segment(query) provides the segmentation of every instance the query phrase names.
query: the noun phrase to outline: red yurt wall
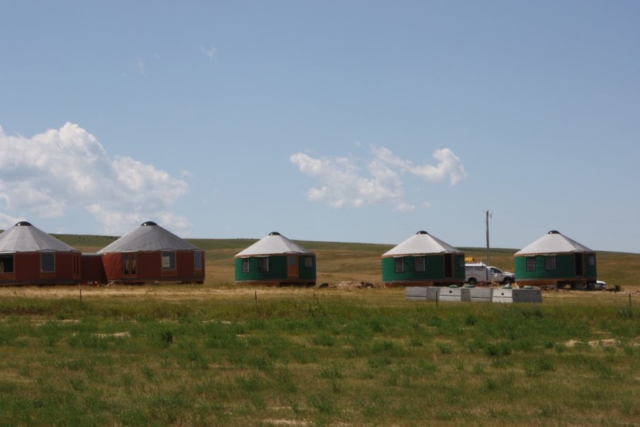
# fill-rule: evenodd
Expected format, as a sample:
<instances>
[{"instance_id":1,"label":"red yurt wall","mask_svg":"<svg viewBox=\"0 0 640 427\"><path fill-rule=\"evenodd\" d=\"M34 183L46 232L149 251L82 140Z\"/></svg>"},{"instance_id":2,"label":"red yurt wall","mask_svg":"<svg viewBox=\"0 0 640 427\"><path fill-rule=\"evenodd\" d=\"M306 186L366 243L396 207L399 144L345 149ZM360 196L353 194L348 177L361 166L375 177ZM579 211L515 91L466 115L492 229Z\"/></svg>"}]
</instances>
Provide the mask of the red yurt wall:
<instances>
[{"instance_id":1,"label":"red yurt wall","mask_svg":"<svg viewBox=\"0 0 640 427\"><path fill-rule=\"evenodd\" d=\"M194 251L185 251L183 252L176 252L176 272L178 277L193 278L194 276Z\"/></svg>"},{"instance_id":2,"label":"red yurt wall","mask_svg":"<svg viewBox=\"0 0 640 427\"><path fill-rule=\"evenodd\" d=\"M162 277L161 272L161 252L138 252L138 277L147 280L161 280Z\"/></svg>"},{"instance_id":3,"label":"red yurt wall","mask_svg":"<svg viewBox=\"0 0 640 427\"><path fill-rule=\"evenodd\" d=\"M51 272L41 272L41 253L16 253L14 256L15 264L14 268L15 274L15 282L23 284L58 283L79 283L81 275L81 255L78 253L55 252L55 271Z\"/></svg>"},{"instance_id":4,"label":"red yurt wall","mask_svg":"<svg viewBox=\"0 0 640 427\"><path fill-rule=\"evenodd\" d=\"M159 281L204 281L204 257L203 252L196 252L202 256L202 270L198 271L194 271L194 251L175 251L175 269L169 270L162 268L162 252L156 251L154 252L112 253L104 254L102 258L106 280L111 281L136 282ZM131 261L135 255L136 265L136 273L125 275L125 263L127 259L131 264Z\"/></svg>"},{"instance_id":5,"label":"red yurt wall","mask_svg":"<svg viewBox=\"0 0 640 427\"><path fill-rule=\"evenodd\" d=\"M55 258L55 273L48 273L53 275L53 279L68 280L80 279L80 267L75 265L76 259L81 259L81 254L63 253L56 253ZM77 277L76 278L74 272L78 272Z\"/></svg>"},{"instance_id":6,"label":"red yurt wall","mask_svg":"<svg viewBox=\"0 0 640 427\"><path fill-rule=\"evenodd\" d=\"M15 277L17 282L30 282L37 283L40 279L40 253L16 253L14 257L15 263Z\"/></svg>"},{"instance_id":7,"label":"red yurt wall","mask_svg":"<svg viewBox=\"0 0 640 427\"><path fill-rule=\"evenodd\" d=\"M124 269L122 257L122 254L118 253L107 253L102 256L102 260L106 279L110 281L123 279L124 275Z\"/></svg>"},{"instance_id":8,"label":"red yurt wall","mask_svg":"<svg viewBox=\"0 0 640 427\"><path fill-rule=\"evenodd\" d=\"M103 263L102 259L102 255L88 254L82 254L82 260L81 281L84 283L106 283L107 281Z\"/></svg>"}]
</instances>

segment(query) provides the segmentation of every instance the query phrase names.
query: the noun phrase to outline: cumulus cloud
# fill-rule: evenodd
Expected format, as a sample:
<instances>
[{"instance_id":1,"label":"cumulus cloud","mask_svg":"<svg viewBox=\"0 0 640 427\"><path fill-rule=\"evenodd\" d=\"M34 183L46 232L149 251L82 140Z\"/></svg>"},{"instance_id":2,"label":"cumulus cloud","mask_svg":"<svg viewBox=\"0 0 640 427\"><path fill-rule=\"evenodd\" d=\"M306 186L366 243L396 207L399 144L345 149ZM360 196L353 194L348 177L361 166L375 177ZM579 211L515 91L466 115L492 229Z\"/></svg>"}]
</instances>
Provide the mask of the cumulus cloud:
<instances>
[{"instance_id":1,"label":"cumulus cloud","mask_svg":"<svg viewBox=\"0 0 640 427\"><path fill-rule=\"evenodd\" d=\"M304 174L316 178L321 182L319 187L311 188L308 192L308 198L313 201L323 202L335 208L346 206L359 207L365 205L379 203L389 203L399 207L403 202L403 187L397 173L378 160L373 160L366 165L366 170L371 177L362 177L360 167L354 159L343 157L332 159L325 158L315 159L303 153L298 153L291 156L290 160Z\"/></svg>"},{"instance_id":2,"label":"cumulus cloud","mask_svg":"<svg viewBox=\"0 0 640 427\"><path fill-rule=\"evenodd\" d=\"M297 153L290 156L290 160L303 174L318 179L319 185L308 190L307 195L309 200L325 203L335 208L345 206L360 207L365 205L386 204L393 206L393 212L413 212L417 208L404 200L404 187L401 178L401 174L410 174L431 182L441 182L448 179L453 186L467 177L462 161L448 148L434 150L433 158L438 162L434 165L430 164L415 165L412 161L397 157L387 148L370 145L370 150L374 158L366 162L350 157L323 158L315 158L303 153ZM423 202L420 207L427 208L431 206L429 202ZM360 166L366 163L365 168Z\"/></svg>"},{"instance_id":3,"label":"cumulus cloud","mask_svg":"<svg viewBox=\"0 0 640 427\"><path fill-rule=\"evenodd\" d=\"M103 226L105 233L123 233L147 219L156 219L165 225L183 232L188 228L188 221L171 213L171 208L179 197L187 193L189 189L188 184L153 166L128 157L110 157L97 139L76 124L66 123L63 127L46 131L31 138L20 136L8 136L0 129L0 210L0 225L7 220L13 221L15 212L38 217L61 217L70 209L80 208L93 215Z\"/></svg>"},{"instance_id":4,"label":"cumulus cloud","mask_svg":"<svg viewBox=\"0 0 640 427\"><path fill-rule=\"evenodd\" d=\"M382 161L391 165L398 167L401 171L410 173L420 177L430 182L440 182L449 177L452 186L466 178L467 174L459 158L448 148L440 149L435 150L433 157L439 162L434 166L429 164L421 165L415 165L410 161L401 159L396 156L388 148L371 145L371 149L375 156Z\"/></svg>"},{"instance_id":5,"label":"cumulus cloud","mask_svg":"<svg viewBox=\"0 0 640 427\"><path fill-rule=\"evenodd\" d=\"M201 46L200 51L212 61L217 51L215 47L211 47L210 49L205 49L203 46L202 48Z\"/></svg>"}]
</instances>

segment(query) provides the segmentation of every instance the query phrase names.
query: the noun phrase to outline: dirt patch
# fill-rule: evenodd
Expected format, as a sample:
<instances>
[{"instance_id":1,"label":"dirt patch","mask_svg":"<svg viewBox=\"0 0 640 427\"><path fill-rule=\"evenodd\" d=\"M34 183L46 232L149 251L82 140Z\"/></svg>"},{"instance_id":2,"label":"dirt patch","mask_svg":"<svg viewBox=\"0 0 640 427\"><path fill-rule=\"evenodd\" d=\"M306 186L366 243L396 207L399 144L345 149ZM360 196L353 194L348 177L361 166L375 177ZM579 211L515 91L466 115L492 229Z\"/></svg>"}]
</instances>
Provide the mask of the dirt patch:
<instances>
[{"instance_id":1,"label":"dirt patch","mask_svg":"<svg viewBox=\"0 0 640 427\"><path fill-rule=\"evenodd\" d=\"M285 419L266 419L262 422L269 424L288 426L305 426L310 424L306 421L289 420Z\"/></svg>"},{"instance_id":2,"label":"dirt patch","mask_svg":"<svg viewBox=\"0 0 640 427\"><path fill-rule=\"evenodd\" d=\"M131 336L129 332L120 332L118 333L114 333L106 334L102 333L98 334L93 334L96 336L101 338L116 337L126 338L130 338Z\"/></svg>"},{"instance_id":3,"label":"dirt patch","mask_svg":"<svg viewBox=\"0 0 640 427\"><path fill-rule=\"evenodd\" d=\"M586 343L576 340L569 340L564 344L568 347L574 347L579 344L587 344L591 347L616 347L621 344L618 340L614 339L603 339L601 340L593 340Z\"/></svg>"},{"instance_id":4,"label":"dirt patch","mask_svg":"<svg viewBox=\"0 0 640 427\"><path fill-rule=\"evenodd\" d=\"M385 287L381 284L377 283L366 282L342 281L330 287L345 289L344 288L352 289L375 288L381 288Z\"/></svg>"}]
</instances>

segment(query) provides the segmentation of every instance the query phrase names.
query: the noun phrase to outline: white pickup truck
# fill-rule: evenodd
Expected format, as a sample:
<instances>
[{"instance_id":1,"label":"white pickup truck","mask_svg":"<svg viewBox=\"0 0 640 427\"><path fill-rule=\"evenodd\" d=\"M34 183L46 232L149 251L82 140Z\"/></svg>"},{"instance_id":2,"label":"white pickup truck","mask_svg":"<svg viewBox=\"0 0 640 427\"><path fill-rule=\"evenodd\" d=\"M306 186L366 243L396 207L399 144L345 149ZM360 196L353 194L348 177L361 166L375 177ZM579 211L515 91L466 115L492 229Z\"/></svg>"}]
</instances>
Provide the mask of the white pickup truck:
<instances>
[{"instance_id":1,"label":"white pickup truck","mask_svg":"<svg viewBox=\"0 0 640 427\"><path fill-rule=\"evenodd\" d=\"M515 282L515 277L514 273L504 271L492 266L487 266L483 263L467 263L465 266L465 281L470 284L483 283L491 283L495 282L503 284L511 284Z\"/></svg>"}]
</instances>

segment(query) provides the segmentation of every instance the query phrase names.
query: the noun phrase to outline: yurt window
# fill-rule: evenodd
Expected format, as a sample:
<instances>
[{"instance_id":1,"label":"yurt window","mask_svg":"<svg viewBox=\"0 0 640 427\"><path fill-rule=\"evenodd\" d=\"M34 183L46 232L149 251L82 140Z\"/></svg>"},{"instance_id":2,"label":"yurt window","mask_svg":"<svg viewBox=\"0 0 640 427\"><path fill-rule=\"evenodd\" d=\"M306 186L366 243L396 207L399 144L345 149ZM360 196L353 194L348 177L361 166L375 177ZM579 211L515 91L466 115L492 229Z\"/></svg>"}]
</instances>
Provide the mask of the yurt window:
<instances>
[{"instance_id":1,"label":"yurt window","mask_svg":"<svg viewBox=\"0 0 640 427\"><path fill-rule=\"evenodd\" d=\"M426 257L414 257L414 271L419 272L425 272L426 270Z\"/></svg>"},{"instance_id":2,"label":"yurt window","mask_svg":"<svg viewBox=\"0 0 640 427\"><path fill-rule=\"evenodd\" d=\"M396 258L394 259L395 273L403 273L404 271L404 259L402 258Z\"/></svg>"},{"instance_id":3,"label":"yurt window","mask_svg":"<svg viewBox=\"0 0 640 427\"><path fill-rule=\"evenodd\" d=\"M137 274L137 255L135 254L124 254L123 256L123 260L124 274L127 275L133 275Z\"/></svg>"},{"instance_id":4,"label":"yurt window","mask_svg":"<svg viewBox=\"0 0 640 427\"><path fill-rule=\"evenodd\" d=\"M595 255L592 254L588 256L588 265L592 267L596 266Z\"/></svg>"},{"instance_id":5,"label":"yurt window","mask_svg":"<svg viewBox=\"0 0 640 427\"><path fill-rule=\"evenodd\" d=\"M194 270L198 271L202 270L202 252L200 251L194 251Z\"/></svg>"},{"instance_id":6,"label":"yurt window","mask_svg":"<svg viewBox=\"0 0 640 427\"><path fill-rule=\"evenodd\" d=\"M55 254L53 253L41 253L41 272L55 272Z\"/></svg>"},{"instance_id":7,"label":"yurt window","mask_svg":"<svg viewBox=\"0 0 640 427\"><path fill-rule=\"evenodd\" d=\"M242 261L242 272L245 273L245 274L250 272L250 259L248 258L243 258Z\"/></svg>"},{"instance_id":8,"label":"yurt window","mask_svg":"<svg viewBox=\"0 0 640 427\"><path fill-rule=\"evenodd\" d=\"M269 272L269 258L267 257L261 257L259 258L258 259L258 271L261 272Z\"/></svg>"},{"instance_id":9,"label":"yurt window","mask_svg":"<svg viewBox=\"0 0 640 427\"><path fill-rule=\"evenodd\" d=\"M535 271L536 269L536 261L535 257L526 257L526 271Z\"/></svg>"},{"instance_id":10,"label":"yurt window","mask_svg":"<svg viewBox=\"0 0 640 427\"><path fill-rule=\"evenodd\" d=\"M459 256L459 267L461 268L465 268L465 260L464 256Z\"/></svg>"},{"instance_id":11,"label":"yurt window","mask_svg":"<svg viewBox=\"0 0 640 427\"><path fill-rule=\"evenodd\" d=\"M162 252L162 269L167 270L175 270L175 252Z\"/></svg>"},{"instance_id":12,"label":"yurt window","mask_svg":"<svg viewBox=\"0 0 640 427\"><path fill-rule=\"evenodd\" d=\"M313 257L311 256L305 256L304 259L304 267L307 268L312 268L313 266Z\"/></svg>"},{"instance_id":13,"label":"yurt window","mask_svg":"<svg viewBox=\"0 0 640 427\"><path fill-rule=\"evenodd\" d=\"M549 270L552 271L556 270L556 257L554 256L545 256L545 270Z\"/></svg>"},{"instance_id":14,"label":"yurt window","mask_svg":"<svg viewBox=\"0 0 640 427\"><path fill-rule=\"evenodd\" d=\"M14 271L14 257L11 253L11 255L0 255L0 273L13 273Z\"/></svg>"}]
</instances>

